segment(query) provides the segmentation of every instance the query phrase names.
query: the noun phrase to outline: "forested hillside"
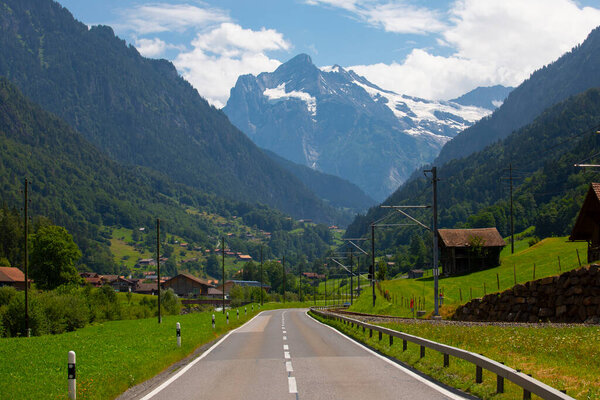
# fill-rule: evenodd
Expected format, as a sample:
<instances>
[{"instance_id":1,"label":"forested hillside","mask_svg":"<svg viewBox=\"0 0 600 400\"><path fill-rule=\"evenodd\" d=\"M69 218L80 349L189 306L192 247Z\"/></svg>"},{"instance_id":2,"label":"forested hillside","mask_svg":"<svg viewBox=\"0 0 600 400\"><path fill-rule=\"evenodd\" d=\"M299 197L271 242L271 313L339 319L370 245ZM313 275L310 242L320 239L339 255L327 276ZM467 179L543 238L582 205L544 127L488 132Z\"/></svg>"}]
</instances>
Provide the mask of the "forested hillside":
<instances>
[{"instance_id":1,"label":"forested hillside","mask_svg":"<svg viewBox=\"0 0 600 400\"><path fill-rule=\"evenodd\" d=\"M509 189L508 185L509 165L513 167L515 231L519 232L533 225L538 236L563 235L569 233L590 182L599 180L598 172L574 167L575 163L585 160L599 163L600 135L596 132L600 126L600 89L591 89L548 109L533 122L503 140L465 158L449 162L438 168L438 194L440 210L439 227L479 227L496 226L504 236L509 233ZM431 181L416 173L413 179L388 199L384 204L431 204ZM372 208L366 216L359 217L349 228L348 235L355 237L367 233L370 222L382 217L389 211L381 208ZM392 247L401 243L408 243L416 228L388 229L381 233L382 245ZM430 218L431 212L421 213L422 219Z\"/></svg>"},{"instance_id":2,"label":"forested hillside","mask_svg":"<svg viewBox=\"0 0 600 400\"><path fill-rule=\"evenodd\" d=\"M471 127L463 131L443 147L435 163L441 165L450 160L467 156L473 152L481 150L486 146L506 137L514 131L530 123L547 108L564 100L570 96L580 93L588 89L600 86L600 28L595 28L584 42L567 53L554 62L536 71L525 81L510 93L502 105L491 116L484 118Z\"/></svg>"},{"instance_id":3,"label":"forested hillside","mask_svg":"<svg viewBox=\"0 0 600 400\"><path fill-rule=\"evenodd\" d=\"M0 258L6 257L13 266L20 266L22 258L22 228L19 208L22 204L23 178L28 177L32 182L30 197L34 228L40 217L49 218L54 224L65 226L73 235L83 254L79 268L105 273L117 273L117 267L109 250L110 236L106 227L120 226L132 229L140 226L153 227L157 216L162 219L163 230L204 246L213 246L219 232L216 226L200 213L189 213L190 208L227 216L238 216L248 225L273 232L272 247L278 250L273 253L267 247L266 254L280 256L286 251L290 260L298 254L305 254L309 257L321 256L327 249L327 241L331 240L325 226L305 226L301 242L291 231L298 228L298 224L284 214L268 207L224 200L183 185L171 183L165 175L140 167L123 166L111 160L63 121L32 103L4 78L0 78L0 185L2 192L0 215ZM250 243L255 247L261 243Z\"/></svg>"},{"instance_id":4,"label":"forested hillside","mask_svg":"<svg viewBox=\"0 0 600 400\"><path fill-rule=\"evenodd\" d=\"M274 160L280 165L289 171L301 181L312 191L324 200L328 202L334 207L344 209L353 215L364 210L376 203L374 199L364 193L359 187L352 183L339 177L321 172L285 159L268 150L263 150L266 154Z\"/></svg>"},{"instance_id":5,"label":"forested hillside","mask_svg":"<svg viewBox=\"0 0 600 400\"><path fill-rule=\"evenodd\" d=\"M165 174L175 181L237 201L260 202L277 208L298 218L308 218L328 222L337 220L338 214L319 199L297 179L266 156L242 133L231 124L223 113L208 104L189 83L180 77L172 64L167 61L146 59L133 47L116 37L109 26L96 26L91 28L75 20L68 10L51 0L0 0L0 73L16 84L27 97L65 120L92 143L115 160L129 164L145 166Z\"/></svg>"}]
</instances>

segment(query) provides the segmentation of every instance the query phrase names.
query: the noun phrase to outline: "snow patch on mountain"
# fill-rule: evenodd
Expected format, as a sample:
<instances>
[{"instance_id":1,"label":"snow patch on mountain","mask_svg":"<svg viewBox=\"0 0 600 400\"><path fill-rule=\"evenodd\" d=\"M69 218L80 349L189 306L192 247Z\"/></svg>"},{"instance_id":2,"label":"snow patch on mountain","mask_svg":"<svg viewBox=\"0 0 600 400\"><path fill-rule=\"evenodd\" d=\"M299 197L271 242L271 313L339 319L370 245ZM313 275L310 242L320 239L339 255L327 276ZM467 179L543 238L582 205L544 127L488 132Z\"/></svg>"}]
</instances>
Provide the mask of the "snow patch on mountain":
<instances>
[{"instance_id":1,"label":"snow patch on mountain","mask_svg":"<svg viewBox=\"0 0 600 400\"><path fill-rule=\"evenodd\" d=\"M433 101L405 95L401 95L394 92L384 90L356 79L352 82L362 88L376 101L385 103L400 121L409 119L417 125L404 131L404 133L415 136L432 136L439 143L443 144L452 138L451 137L437 134L431 131L431 124L442 124L458 132L464 130L475 122L491 113L488 109L472 106L463 106L455 103L442 101Z\"/></svg>"},{"instance_id":2,"label":"snow patch on mountain","mask_svg":"<svg viewBox=\"0 0 600 400\"><path fill-rule=\"evenodd\" d=\"M268 88L264 90L263 95L267 97L271 101L276 101L294 98L298 99L305 102L307 106L307 109L312 116L316 116L317 109L316 102L316 98L305 92L295 90L287 92L286 89L286 85L287 84L283 83L275 88Z\"/></svg>"}]
</instances>

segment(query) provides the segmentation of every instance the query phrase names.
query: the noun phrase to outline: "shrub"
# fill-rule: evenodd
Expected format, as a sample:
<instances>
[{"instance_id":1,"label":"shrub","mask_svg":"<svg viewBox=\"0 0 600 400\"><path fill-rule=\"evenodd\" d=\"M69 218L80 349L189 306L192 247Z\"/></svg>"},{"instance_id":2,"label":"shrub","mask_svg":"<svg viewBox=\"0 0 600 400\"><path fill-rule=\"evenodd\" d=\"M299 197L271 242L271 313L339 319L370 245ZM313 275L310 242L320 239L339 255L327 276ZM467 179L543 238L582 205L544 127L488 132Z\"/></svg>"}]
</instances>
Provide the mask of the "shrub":
<instances>
[{"instance_id":1,"label":"shrub","mask_svg":"<svg viewBox=\"0 0 600 400\"><path fill-rule=\"evenodd\" d=\"M0 306L4 306L9 304L10 300L15 296L16 296L18 292L14 287L8 286L3 286L5 287L0 287Z\"/></svg>"}]
</instances>

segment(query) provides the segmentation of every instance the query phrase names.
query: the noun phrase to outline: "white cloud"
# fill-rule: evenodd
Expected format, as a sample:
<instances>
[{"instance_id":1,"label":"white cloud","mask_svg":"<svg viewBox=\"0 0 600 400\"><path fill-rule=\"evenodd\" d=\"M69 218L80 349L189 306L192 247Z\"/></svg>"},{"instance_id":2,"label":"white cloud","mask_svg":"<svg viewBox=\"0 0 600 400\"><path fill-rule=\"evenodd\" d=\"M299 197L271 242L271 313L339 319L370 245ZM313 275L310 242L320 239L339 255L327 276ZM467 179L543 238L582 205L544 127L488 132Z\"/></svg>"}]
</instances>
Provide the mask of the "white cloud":
<instances>
[{"instance_id":1,"label":"white cloud","mask_svg":"<svg viewBox=\"0 0 600 400\"><path fill-rule=\"evenodd\" d=\"M383 2L371 0L305 0L308 5L322 5L340 8L349 12L355 17L373 26L384 29L386 31L396 33L425 34L431 32L438 32L444 29L445 25L441 20L440 12L423 7L418 7L410 4L406 1L387 1Z\"/></svg>"},{"instance_id":2,"label":"white cloud","mask_svg":"<svg viewBox=\"0 0 600 400\"><path fill-rule=\"evenodd\" d=\"M133 31L142 35L144 34L166 32L181 32L189 28L195 28L202 27L207 25L229 21L230 19L226 12L220 9L214 8L205 8L187 4L156 3L137 6L126 10L119 11L124 21L116 25L120 28Z\"/></svg>"},{"instance_id":3,"label":"white cloud","mask_svg":"<svg viewBox=\"0 0 600 400\"><path fill-rule=\"evenodd\" d=\"M460 95L478 86L497 84L518 85L536 69L551 62L586 38L587 34L600 23L600 9L588 7L581 8L573 0L457 0L452 6L450 13L450 25L441 32L438 43L455 50L451 56L437 56L426 50L414 49L402 63L366 65L349 67L378 85L398 92L427 98L446 99Z\"/></svg>"},{"instance_id":4,"label":"white cloud","mask_svg":"<svg viewBox=\"0 0 600 400\"><path fill-rule=\"evenodd\" d=\"M265 55L267 51L280 50L289 50L292 46L284 39L282 34L274 30L263 28L259 31L244 29L240 26L232 23L224 23L214 29L207 32L198 34L192 42L193 50L180 53L174 61L175 65L185 78L210 102L217 107L223 107L229 96L230 89L234 86L239 75L246 74L254 74L273 71L282 63Z\"/></svg>"},{"instance_id":5,"label":"white cloud","mask_svg":"<svg viewBox=\"0 0 600 400\"><path fill-rule=\"evenodd\" d=\"M177 49L182 50L185 48L182 46L178 46L166 43L166 42L158 38L146 39L148 38L140 38L135 40L135 45L140 54L146 57L155 58L163 55L167 49Z\"/></svg>"}]
</instances>

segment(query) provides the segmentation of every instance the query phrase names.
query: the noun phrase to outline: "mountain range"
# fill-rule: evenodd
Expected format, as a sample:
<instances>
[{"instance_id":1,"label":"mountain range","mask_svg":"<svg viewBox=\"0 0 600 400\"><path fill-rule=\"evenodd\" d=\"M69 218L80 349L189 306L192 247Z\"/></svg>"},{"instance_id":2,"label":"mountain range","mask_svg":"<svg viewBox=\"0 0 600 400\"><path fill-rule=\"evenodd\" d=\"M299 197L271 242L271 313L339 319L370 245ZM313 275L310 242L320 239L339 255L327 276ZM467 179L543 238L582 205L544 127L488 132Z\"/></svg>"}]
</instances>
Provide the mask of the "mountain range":
<instances>
[{"instance_id":1,"label":"mountain range","mask_svg":"<svg viewBox=\"0 0 600 400\"><path fill-rule=\"evenodd\" d=\"M583 43L577 46L554 62L532 73L530 77L510 93L501 106L488 118L484 118L478 123L460 133L443 147L435 163L441 165L450 160L467 156L507 136L516 130L530 123L545 109L589 88L600 87L600 28L595 28Z\"/></svg>"},{"instance_id":2,"label":"mountain range","mask_svg":"<svg viewBox=\"0 0 600 400\"><path fill-rule=\"evenodd\" d=\"M533 73L531 77L511 92L501 107L447 144L437 161L439 182L438 189L440 228L469 227L473 228L495 226L504 236L509 233L510 202L508 180L512 168L515 231L519 232L533 226L540 237L565 234L569 232L589 183L597 179L597 174L573 166L580 161L598 162L600 116L600 92L597 72L600 66L600 29L596 28L583 43L561 57L556 61ZM414 175L382 204L388 205L431 204L431 180L423 178L422 170L416 170ZM358 216L348 229L347 234L355 238L367 233L371 222L386 215L386 210L374 206L367 214ZM381 243L389 248L408 243L416 230L401 228L380 233ZM528 120L534 114L532 121L500 139L493 127L504 127ZM555 101L566 95L563 100L548 106L540 112L540 101L547 105L550 101L539 98L545 93ZM488 143L483 149L473 151L456 145L449 146L456 141L464 145L473 144L471 150ZM417 212L413 215L429 220L431 212ZM460 157L453 151L459 149L464 156Z\"/></svg>"},{"instance_id":3,"label":"mountain range","mask_svg":"<svg viewBox=\"0 0 600 400\"><path fill-rule=\"evenodd\" d=\"M263 153L254 143L228 121L226 115L208 104L188 82L181 78L172 64L165 60L153 60L142 57L134 47L115 36L113 30L106 26L88 26L75 20L68 10L52 0L0 0L0 75L7 77L31 100L63 119L95 146L120 163L147 167L164 174L172 180L230 200L265 204L283 211L297 218L309 218L317 221L343 223L350 219L320 199L292 174Z\"/></svg>"},{"instance_id":4,"label":"mountain range","mask_svg":"<svg viewBox=\"0 0 600 400\"><path fill-rule=\"evenodd\" d=\"M470 98L464 99L466 106L457 102L433 101L395 93L381 88L362 77L337 65L318 69L307 54L300 54L278 67L274 72L240 76L223 110L234 124L244 132L257 144L289 160L345 179L357 185L370 196L380 201L394 191L418 167L433 160L443 145L458 133L490 113L492 109L466 104ZM489 99L485 106L495 107L491 99L501 102L505 94L498 90L489 90L478 95Z\"/></svg>"}]
</instances>

